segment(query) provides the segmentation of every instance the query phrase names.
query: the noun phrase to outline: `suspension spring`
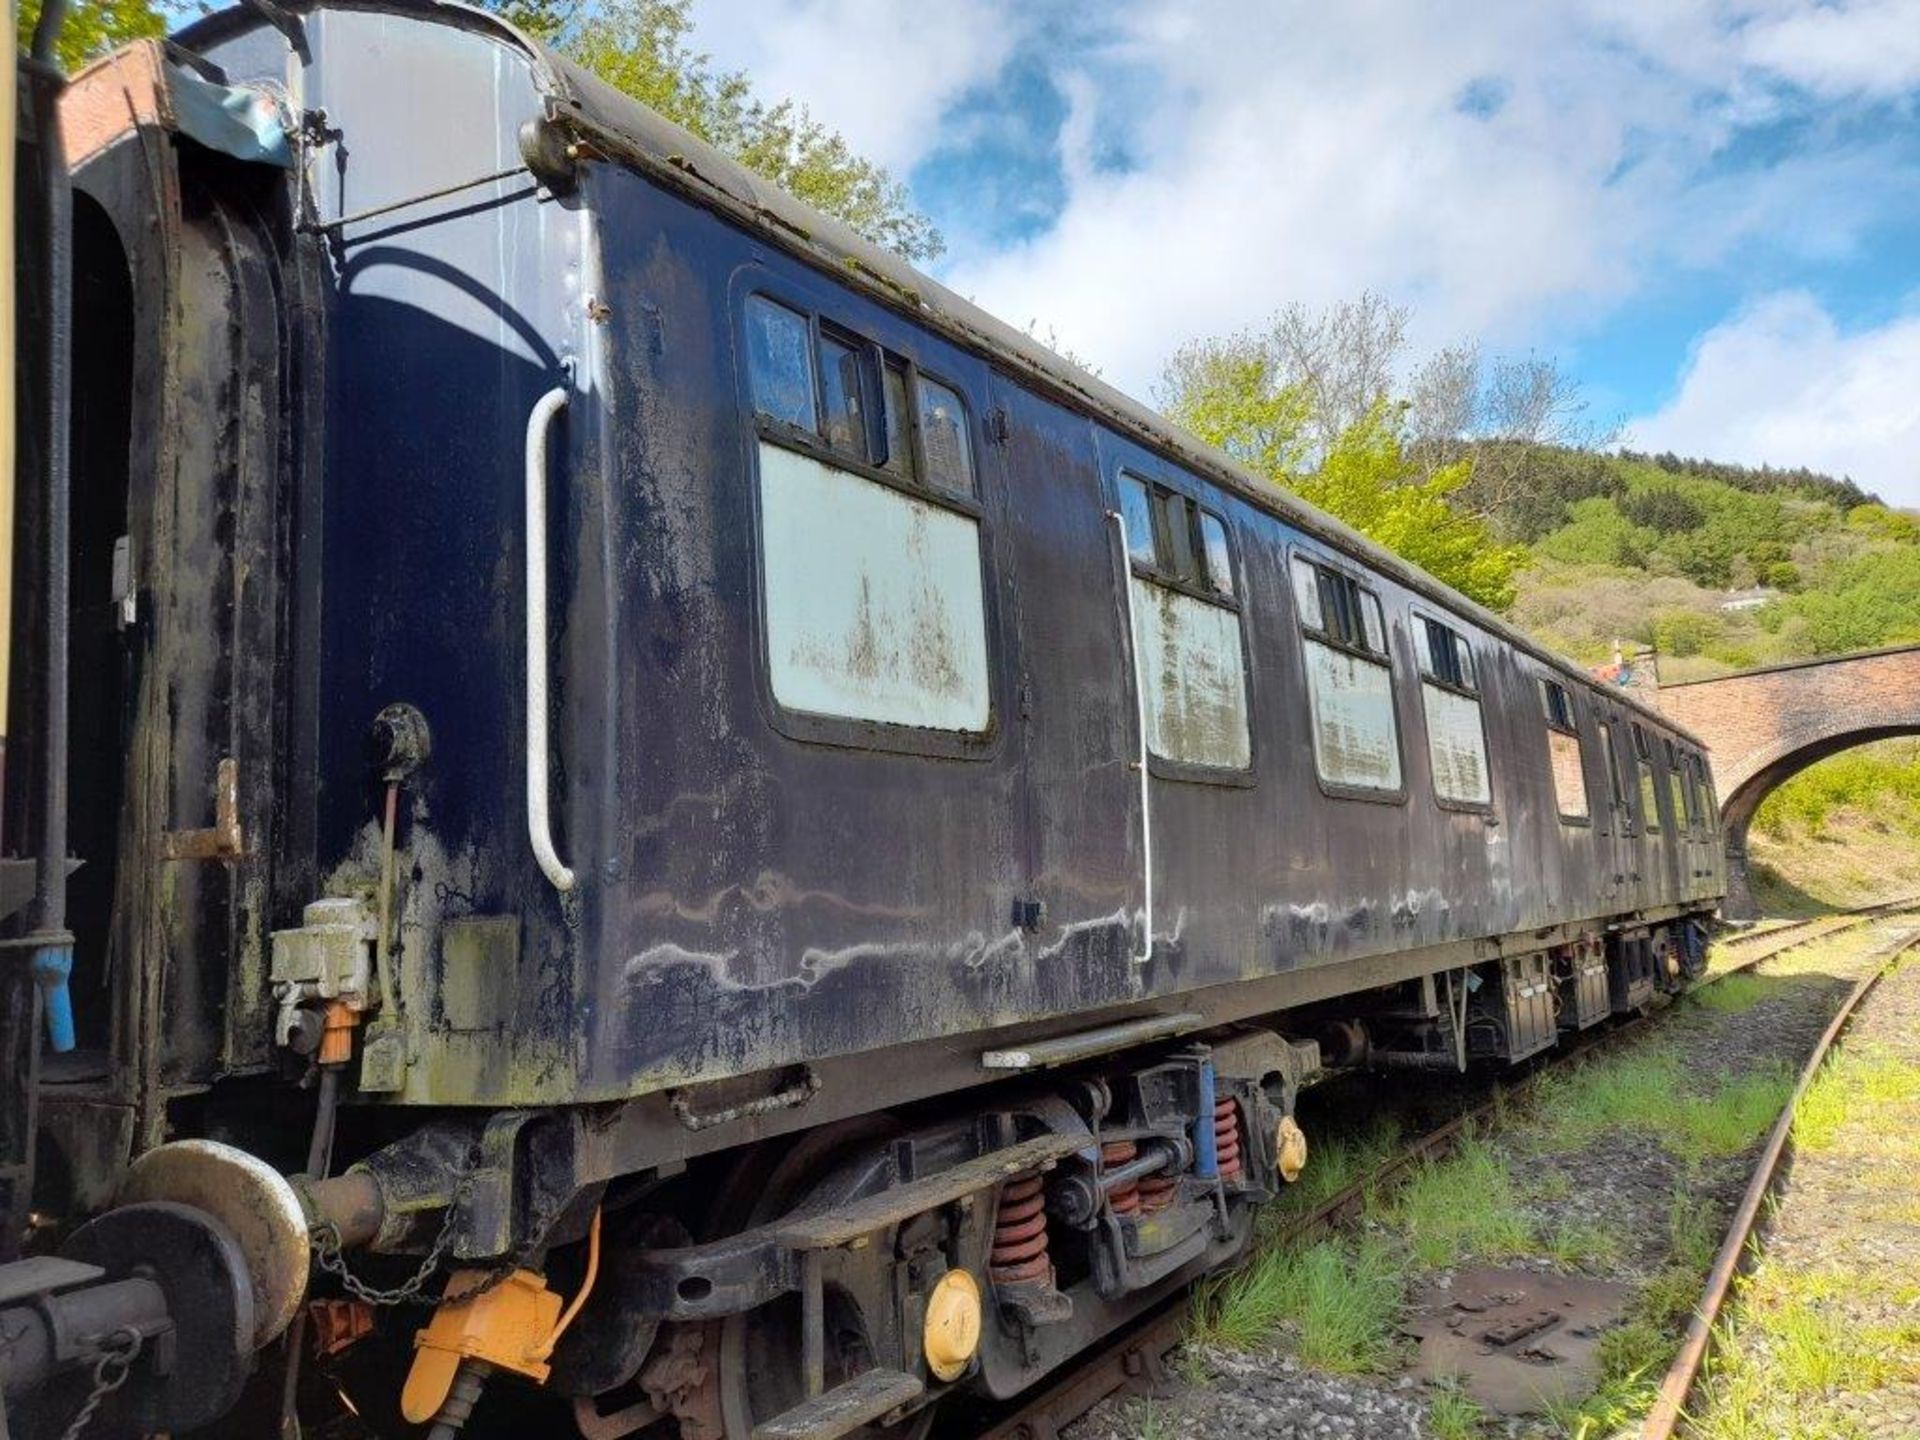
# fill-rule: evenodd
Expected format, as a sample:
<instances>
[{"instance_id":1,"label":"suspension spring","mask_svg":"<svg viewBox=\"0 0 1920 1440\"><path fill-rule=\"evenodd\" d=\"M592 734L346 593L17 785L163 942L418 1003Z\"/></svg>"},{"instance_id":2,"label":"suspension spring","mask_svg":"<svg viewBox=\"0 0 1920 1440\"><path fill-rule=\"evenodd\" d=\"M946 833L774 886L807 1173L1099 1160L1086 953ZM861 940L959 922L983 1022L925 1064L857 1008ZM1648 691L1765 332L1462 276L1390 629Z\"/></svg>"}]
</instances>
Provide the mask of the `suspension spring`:
<instances>
[{"instance_id":1,"label":"suspension spring","mask_svg":"<svg viewBox=\"0 0 1920 1440\"><path fill-rule=\"evenodd\" d=\"M1141 1207L1140 1182L1132 1180L1107 1192L1107 1201L1116 1215L1128 1215L1138 1213ZM1115 1141L1102 1144L1101 1155L1103 1167L1115 1167L1129 1163L1138 1157L1138 1147L1133 1141Z\"/></svg>"},{"instance_id":2,"label":"suspension spring","mask_svg":"<svg viewBox=\"0 0 1920 1440\"><path fill-rule=\"evenodd\" d=\"M1226 1097L1217 1101L1214 1116L1215 1145L1218 1175L1223 1180L1237 1180L1243 1173L1240 1105L1238 1099Z\"/></svg>"},{"instance_id":3,"label":"suspension spring","mask_svg":"<svg viewBox=\"0 0 1920 1440\"><path fill-rule=\"evenodd\" d=\"M1053 1269L1050 1259L1043 1181L1039 1173L1028 1173L1007 1181L1001 1189L996 1211L994 1233L989 1262L989 1278L1001 1285L1037 1281L1052 1283Z\"/></svg>"},{"instance_id":4,"label":"suspension spring","mask_svg":"<svg viewBox=\"0 0 1920 1440\"><path fill-rule=\"evenodd\" d=\"M1137 1184L1141 1213L1152 1213L1166 1208L1176 1201L1179 1183L1178 1177L1163 1171L1142 1177Z\"/></svg>"}]
</instances>

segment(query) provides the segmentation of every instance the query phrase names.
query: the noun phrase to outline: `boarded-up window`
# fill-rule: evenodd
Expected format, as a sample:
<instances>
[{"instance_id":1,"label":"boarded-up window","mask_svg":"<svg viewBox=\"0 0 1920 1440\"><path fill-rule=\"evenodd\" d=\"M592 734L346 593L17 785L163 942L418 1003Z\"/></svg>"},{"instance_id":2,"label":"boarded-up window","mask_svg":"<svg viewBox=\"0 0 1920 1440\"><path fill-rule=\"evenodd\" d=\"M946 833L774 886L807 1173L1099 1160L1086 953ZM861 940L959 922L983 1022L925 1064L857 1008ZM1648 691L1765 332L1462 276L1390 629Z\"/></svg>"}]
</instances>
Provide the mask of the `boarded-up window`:
<instances>
[{"instance_id":1,"label":"boarded-up window","mask_svg":"<svg viewBox=\"0 0 1920 1440\"><path fill-rule=\"evenodd\" d=\"M1390 672L1387 665L1310 638L1305 645L1316 766L1322 779L1330 784L1392 792L1401 788L1401 774Z\"/></svg>"},{"instance_id":2,"label":"boarded-up window","mask_svg":"<svg viewBox=\"0 0 1920 1440\"><path fill-rule=\"evenodd\" d=\"M981 732L989 725L990 701L979 527L975 519L764 440L759 446L762 549L769 671L775 700L794 711L940 730Z\"/></svg>"},{"instance_id":3,"label":"boarded-up window","mask_svg":"<svg viewBox=\"0 0 1920 1440\"><path fill-rule=\"evenodd\" d=\"M1298 557L1292 563L1295 595L1303 636L1315 762L1320 779L1333 786L1398 793L1402 779L1391 671L1387 658L1384 622L1377 597L1344 572Z\"/></svg>"},{"instance_id":4,"label":"boarded-up window","mask_svg":"<svg viewBox=\"0 0 1920 1440\"><path fill-rule=\"evenodd\" d=\"M1539 681L1543 713L1546 720L1550 768L1558 815L1563 821L1580 822L1591 818L1585 775L1582 743L1572 696L1565 686L1554 680L1543 677ZM1601 728L1603 745L1608 744L1607 729L1603 724Z\"/></svg>"},{"instance_id":5,"label":"boarded-up window","mask_svg":"<svg viewBox=\"0 0 1920 1440\"><path fill-rule=\"evenodd\" d=\"M1483 723L1472 650L1464 636L1434 619L1418 616L1414 628L1423 679L1422 698L1435 796L1448 803L1482 805L1492 802Z\"/></svg>"},{"instance_id":6,"label":"boarded-up window","mask_svg":"<svg viewBox=\"0 0 1920 1440\"><path fill-rule=\"evenodd\" d=\"M1136 651L1151 751L1166 759L1195 765L1243 769L1250 763L1250 738L1239 613L1138 576L1132 580Z\"/></svg>"},{"instance_id":7,"label":"boarded-up window","mask_svg":"<svg viewBox=\"0 0 1920 1440\"><path fill-rule=\"evenodd\" d=\"M1151 753L1167 761L1219 769L1245 770L1251 762L1247 685L1230 537L1223 518L1183 492L1124 473L1117 481L1130 560L1136 668Z\"/></svg>"}]
</instances>

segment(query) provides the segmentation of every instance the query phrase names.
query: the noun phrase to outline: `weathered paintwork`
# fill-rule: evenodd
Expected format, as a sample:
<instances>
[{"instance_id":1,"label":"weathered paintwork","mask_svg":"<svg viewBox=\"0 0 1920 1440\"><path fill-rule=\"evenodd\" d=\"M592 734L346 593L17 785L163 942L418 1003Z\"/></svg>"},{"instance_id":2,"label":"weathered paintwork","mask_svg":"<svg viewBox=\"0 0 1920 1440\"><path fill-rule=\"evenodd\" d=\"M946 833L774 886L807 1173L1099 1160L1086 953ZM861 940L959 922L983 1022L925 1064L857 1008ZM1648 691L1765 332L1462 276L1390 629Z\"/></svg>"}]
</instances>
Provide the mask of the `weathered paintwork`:
<instances>
[{"instance_id":1,"label":"weathered paintwork","mask_svg":"<svg viewBox=\"0 0 1920 1440\"><path fill-rule=\"evenodd\" d=\"M377 789L361 750L374 715L397 700L419 707L434 732L433 759L404 793L398 979L409 1059L399 1103L509 1105L614 1099L679 1086L938 1041L978 1048L981 1031L1146 1004L1320 967L1656 908L1710 906L1719 877L1694 875L1672 821L1653 839L1605 805L1584 825L1557 819L1536 679L1553 673L1578 694L1589 794L1608 794L1595 723L1659 725L1433 584L1058 366L1051 374L955 301L876 256L822 264L832 224L732 217L701 187L732 172L689 137L673 163L615 142L663 133L656 122L486 18L444 6L397 4L306 11L302 54L251 11L216 17L186 37L236 83L272 82L314 116L298 154L306 243L324 257L324 298L312 315L287 315L289 347L320 346L326 363L299 373L322 443L281 460L314 508L295 533L308 621L278 631L285 752L279 769L240 757L241 823L272 838L271 896L254 912L230 900L202 936L241 952L319 893L369 893L378 867ZM849 489L811 450L755 425L743 362L743 308L762 293L884 347L961 395L978 497L959 510ZM1238 609L1221 609L1131 577L1109 521L1122 471L1201 499L1225 520L1238 571ZM529 542L550 556L555 839L579 883L563 898L534 865L525 830L523 567ZM1361 570L1381 599L1392 675L1301 636L1288 569L1294 553ZM1458 706L1430 733L1411 632L1413 606L1448 616L1477 657L1486 773L1466 776ZM596 139L560 194L523 171L361 220L357 216L518 166L522 128L550 113ZM522 533L522 445L528 410L556 384L571 394L555 433L546 535ZM1320 704L1344 706L1361 795L1315 773L1307 669L1321 669ZM1148 947L1132 639L1150 690L1153 931ZM217 757L195 750L175 813L178 828L206 825ZM1455 779L1485 805L1443 805L1435 796L1432 734ZM874 688L904 649L926 660L913 685ZM182 1081L213 1076L220 1057L197 1052ZM862 707L901 724L831 718Z\"/></svg>"}]
</instances>

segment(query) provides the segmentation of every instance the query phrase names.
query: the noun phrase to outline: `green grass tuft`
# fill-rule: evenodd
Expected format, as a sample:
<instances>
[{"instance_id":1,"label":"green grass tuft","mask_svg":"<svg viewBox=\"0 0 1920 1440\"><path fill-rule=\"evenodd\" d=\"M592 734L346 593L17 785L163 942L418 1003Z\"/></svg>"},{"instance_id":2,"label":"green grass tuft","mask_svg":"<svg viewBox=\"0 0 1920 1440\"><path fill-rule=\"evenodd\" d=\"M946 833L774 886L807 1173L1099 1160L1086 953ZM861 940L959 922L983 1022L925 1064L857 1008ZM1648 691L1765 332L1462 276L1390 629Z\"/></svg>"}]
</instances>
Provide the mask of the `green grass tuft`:
<instances>
[{"instance_id":1,"label":"green grass tuft","mask_svg":"<svg viewBox=\"0 0 1920 1440\"><path fill-rule=\"evenodd\" d=\"M1777 984L1744 971L1727 975L1693 992L1693 999L1698 1005L1720 1013L1740 1013L1750 1009L1777 989Z\"/></svg>"},{"instance_id":2,"label":"green grass tuft","mask_svg":"<svg viewBox=\"0 0 1920 1440\"><path fill-rule=\"evenodd\" d=\"M1578 1149L1618 1132L1645 1134L1659 1141L1679 1159L1693 1161L1736 1154L1759 1139L1773 1122L1792 1090L1792 1078L1784 1067L1768 1066L1744 1075L1703 1077L1688 1072L1678 1051L1664 1046L1652 1046L1583 1066L1569 1074L1550 1074L1542 1080L1530 1134L1533 1144L1548 1152Z\"/></svg>"},{"instance_id":3,"label":"green grass tuft","mask_svg":"<svg viewBox=\"0 0 1920 1440\"><path fill-rule=\"evenodd\" d=\"M1414 1258L1421 1266L1434 1269L1450 1268L1471 1260L1503 1260L1532 1253L1536 1241L1519 1191L1508 1170L1482 1138L1467 1135L1447 1159L1423 1162L1394 1194L1375 1208L1379 1219L1405 1234Z\"/></svg>"},{"instance_id":4,"label":"green grass tuft","mask_svg":"<svg viewBox=\"0 0 1920 1440\"><path fill-rule=\"evenodd\" d=\"M1438 1385L1430 1397L1428 1407L1428 1428L1434 1440L1477 1440L1482 1434L1487 1415L1484 1409L1466 1393L1456 1379Z\"/></svg>"},{"instance_id":5,"label":"green grass tuft","mask_svg":"<svg viewBox=\"0 0 1920 1440\"><path fill-rule=\"evenodd\" d=\"M1380 1239L1334 1237L1298 1250L1279 1247L1267 1250L1244 1268L1206 1287L1198 1301L1193 1334L1200 1342L1249 1350L1272 1342L1283 1329L1288 1332L1302 1361L1339 1374L1379 1370L1391 1358L1394 1326L1407 1284L1403 1261Z\"/></svg>"}]
</instances>

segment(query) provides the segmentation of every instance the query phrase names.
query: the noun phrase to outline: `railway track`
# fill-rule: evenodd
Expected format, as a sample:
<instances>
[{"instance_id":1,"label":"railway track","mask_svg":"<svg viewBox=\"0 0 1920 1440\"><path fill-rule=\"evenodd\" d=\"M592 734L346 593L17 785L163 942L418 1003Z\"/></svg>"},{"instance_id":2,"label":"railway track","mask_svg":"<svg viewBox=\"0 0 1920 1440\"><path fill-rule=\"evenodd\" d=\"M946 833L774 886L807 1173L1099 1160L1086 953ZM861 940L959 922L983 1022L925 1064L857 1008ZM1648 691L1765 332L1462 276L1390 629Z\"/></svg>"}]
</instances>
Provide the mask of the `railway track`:
<instances>
[{"instance_id":1,"label":"railway track","mask_svg":"<svg viewBox=\"0 0 1920 1440\"><path fill-rule=\"evenodd\" d=\"M1779 1181L1797 1109L1862 1002L1903 957L1920 950L1920 934L1893 943L1845 997L1802 1069L1794 1089L1770 1131L1753 1174L1711 1268L1699 1302L1695 1305L1679 1352L1663 1380L1654 1405L1642 1427L1642 1440L1670 1440L1679 1430L1686 1408L1713 1345L1716 1324L1736 1278L1751 1255L1750 1246L1768 1199Z\"/></svg>"},{"instance_id":2,"label":"railway track","mask_svg":"<svg viewBox=\"0 0 1920 1440\"><path fill-rule=\"evenodd\" d=\"M1185 1333L1192 1291L1177 1293L1075 1364L1032 1397L975 1418L972 1426L937 1429L944 1440L1055 1440L1061 1430L1111 1396L1125 1392L1147 1393L1158 1387ZM1420 1164L1448 1153L1461 1136L1532 1093L1543 1076L1591 1060L1647 1033L1658 1022L1661 1011L1630 1018L1564 1050L1512 1083L1499 1086L1491 1097L1429 1129L1359 1179L1281 1225L1270 1243L1295 1244L1337 1227L1360 1210L1368 1195L1390 1187ZM1747 932L1721 944L1735 950L1735 962L1713 970L1698 983L1697 990L1793 951L1894 915L1920 912L1920 897L1911 897ZM1876 979L1904 952L1920 946L1920 935L1901 943L1847 998L1768 1141L1761 1169L1740 1208L1721 1256L1736 1263L1776 1171L1793 1108L1845 1020ZM1678 1361L1668 1384L1680 1387L1674 1415L1698 1373L1713 1319L1709 1314L1697 1343L1691 1328L1681 1359L1698 1347L1683 1382ZM1715 1315L1735 1272L1730 1269L1708 1293ZM1672 1432L1648 1430L1643 1440L1669 1440Z\"/></svg>"}]
</instances>

